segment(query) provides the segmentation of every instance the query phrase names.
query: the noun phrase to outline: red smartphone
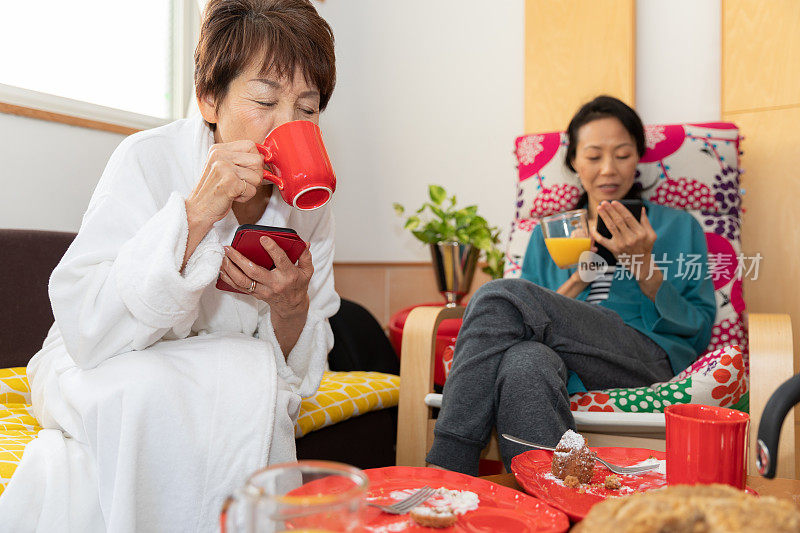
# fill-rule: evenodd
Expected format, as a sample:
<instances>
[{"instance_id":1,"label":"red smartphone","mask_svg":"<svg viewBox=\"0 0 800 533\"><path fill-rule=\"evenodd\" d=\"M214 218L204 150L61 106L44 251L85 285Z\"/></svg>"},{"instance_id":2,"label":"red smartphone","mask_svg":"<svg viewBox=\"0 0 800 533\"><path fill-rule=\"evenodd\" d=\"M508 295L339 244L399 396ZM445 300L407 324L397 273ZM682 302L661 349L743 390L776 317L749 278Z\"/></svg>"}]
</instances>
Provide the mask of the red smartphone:
<instances>
[{"instance_id":1,"label":"red smartphone","mask_svg":"<svg viewBox=\"0 0 800 533\"><path fill-rule=\"evenodd\" d=\"M231 246L254 263L271 271L275 266L272 259L260 242L261 236L267 236L274 240L286 253L289 260L295 264L308 245L298 236L294 229L247 224L238 227L234 236ZM232 287L219 278L215 287L222 290L244 294L248 294Z\"/></svg>"}]
</instances>

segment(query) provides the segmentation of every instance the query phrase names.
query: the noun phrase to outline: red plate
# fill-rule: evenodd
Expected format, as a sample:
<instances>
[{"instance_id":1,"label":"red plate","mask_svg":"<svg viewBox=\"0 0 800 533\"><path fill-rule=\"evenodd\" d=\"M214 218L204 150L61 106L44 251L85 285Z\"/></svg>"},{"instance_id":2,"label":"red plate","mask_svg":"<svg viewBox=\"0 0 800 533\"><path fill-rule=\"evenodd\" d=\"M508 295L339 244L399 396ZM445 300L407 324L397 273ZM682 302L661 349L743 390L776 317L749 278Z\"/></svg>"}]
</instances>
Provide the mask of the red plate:
<instances>
[{"instance_id":1,"label":"red plate","mask_svg":"<svg viewBox=\"0 0 800 533\"><path fill-rule=\"evenodd\" d=\"M512 458L511 468L519 484L530 494L534 495L566 513L574 522L583 519L592 506L610 496L618 496L666 486L666 476L653 471L637 475L619 476L622 482L623 488L616 491L606 489L603 485L606 476L613 473L597 462L590 488L583 494L577 489L566 487L560 480L556 480L551 473L552 452L540 450L532 450ZM653 457L662 461L667 455L663 452L638 448L592 447L598 456L613 464L624 466L632 465Z\"/></svg>"},{"instance_id":2,"label":"red plate","mask_svg":"<svg viewBox=\"0 0 800 533\"><path fill-rule=\"evenodd\" d=\"M597 462L590 486L583 494L577 489L565 487L561 481L554 478L551 473L552 452L540 450L532 450L512 458L511 468L519 484L529 493L545 501L554 507L563 511L574 521L581 521L594 505L608 497L616 497L666 486L666 476L655 471L634 475L619 475L623 486L621 490L609 490L604 487L605 476L613 474L607 468ZM636 448L604 447L592 447L599 457L613 464L624 466L633 465L652 457L661 460L667 459L665 452ZM749 493L756 494L752 489L746 488Z\"/></svg>"},{"instance_id":3,"label":"red plate","mask_svg":"<svg viewBox=\"0 0 800 533\"><path fill-rule=\"evenodd\" d=\"M479 507L460 516L454 527L437 530L444 532L495 533L564 532L569 528L569 521L566 515L543 502L524 493L474 477L458 473L431 468L411 467L388 467L364 470L370 481L367 502L384 505L393 503L398 500L390 496L392 492L420 488L427 485L433 488L444 487L451 490L465 490L475 492L480 498ZM376 533L393 532L422 532L431 533L432 529L419 526L407 515L392 515L384 513L372 506L365 511L364 531Z\"/></svg>"}]
</instances>

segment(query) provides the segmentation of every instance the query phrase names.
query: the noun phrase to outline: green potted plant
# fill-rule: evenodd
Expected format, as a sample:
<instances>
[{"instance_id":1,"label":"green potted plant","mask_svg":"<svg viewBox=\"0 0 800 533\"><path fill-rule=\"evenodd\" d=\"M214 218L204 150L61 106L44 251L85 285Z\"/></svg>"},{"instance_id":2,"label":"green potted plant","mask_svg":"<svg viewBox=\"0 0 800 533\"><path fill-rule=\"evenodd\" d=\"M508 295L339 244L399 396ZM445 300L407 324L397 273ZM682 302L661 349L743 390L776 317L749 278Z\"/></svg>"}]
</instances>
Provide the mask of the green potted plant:
<instances>
[{"instance_id":1,"label":"green potted plant","mask_svg":"<svg viewBox=\"0 0 800 533\"><path fill-rule=\"evenodd\" d=\"M454 306L468 293L479 256L483 253L487 265L482 270L494 279L502 277L504 262L503 254L498 245L500 231L477 214L477 206L473 205L461 208L456 207L456 195L448 197L444 188L438 185L431 185L427 188L430 201L425 202L414 213L406 217L404 227L410 230L417 239L429 245L434 266L438 287L447 300L447 306ZM397 202L392 205L399 216L404 216L407 210Z\"/></svg>"}]
</instances>

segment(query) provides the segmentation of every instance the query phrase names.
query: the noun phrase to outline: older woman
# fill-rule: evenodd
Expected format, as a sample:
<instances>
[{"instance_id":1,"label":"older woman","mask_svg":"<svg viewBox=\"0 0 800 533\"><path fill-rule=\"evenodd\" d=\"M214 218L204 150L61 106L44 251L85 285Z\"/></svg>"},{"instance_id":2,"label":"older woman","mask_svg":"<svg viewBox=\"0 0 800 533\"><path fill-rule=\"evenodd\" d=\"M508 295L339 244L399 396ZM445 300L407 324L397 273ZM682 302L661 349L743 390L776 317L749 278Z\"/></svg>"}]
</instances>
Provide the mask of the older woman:
<instances>
[{"instance_id":1,"label":"older woman","mask_svg":"<svg viewBox=\"0 0 800 533\"><path fill-rule=\"evenodd\" d=\"M24 458L0 502L1 529L17 531L214 531L224 498L260 466L295 459L294 426L301 400L317 390L333 339L328 320L340 306L332 275L334 227L330 207L303 213L286 204L271 184L262 181L264 162L255 146L274 128L292 119L316 122L330 99L335 81L333 34L308 0L211 0L206 9L195 60L195 78L200 115L127 137L114 152L93 195L77 238L53 273L49 288L56 323L28 368L35 415L45 429L25 450ZM277 265L271 272L254 265L228 246L238 225L249 223L293 228L310 246L294 265L276 243L264 237L261 243ZM219 278L248 294L225 292L214 288Z\"/></svg>"},{"instance_id":2,"label":"older woman","mask_svg":"<svg viewBox=\"0 0 800 533\"><path fill-rule=\"evenodd\" d=\"M444 388L442 408L436 425L434 444L426 460L434 465L475 475L480 454L493 429L546 445L555 445L566 430L576 428L570 409L569 394L580 390L643 386L668 379L688 366L708 345L716 309L712 281L707 279L706 244L703 230L689 213L647 202L639 221L617 200L640 196L634 181L638 159L646 152L643 125L634 110L615 98L601 96L583 106L569 123L566 164L577 173L585 193L581 203L588 211L593 240L605 246L618 260L615 274L587 283L576 270L559 269L547 253L540 226L533 231L525 257L521 279L498 280L482 286L469 303L456 346L452 369ZM661 269L657 260L680 264L681 256L702 258L694 275L684 276L677 268ZM500 451L507 469L513 457L527 449L501 438ZM611 232L610 239L599 234L594 225L599 216Z\"/></svg>"}]
</instances>

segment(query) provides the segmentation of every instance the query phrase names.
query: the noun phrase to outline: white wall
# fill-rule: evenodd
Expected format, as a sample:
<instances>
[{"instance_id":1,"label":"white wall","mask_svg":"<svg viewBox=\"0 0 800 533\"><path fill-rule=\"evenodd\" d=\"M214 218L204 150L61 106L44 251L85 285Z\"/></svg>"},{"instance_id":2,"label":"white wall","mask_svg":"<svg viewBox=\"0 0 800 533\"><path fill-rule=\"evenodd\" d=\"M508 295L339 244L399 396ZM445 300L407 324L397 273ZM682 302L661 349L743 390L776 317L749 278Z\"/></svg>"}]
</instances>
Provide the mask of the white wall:
<instances>
[{"instance_id":1,"label":"white wall","mask_svg":"<svg viewBox=\"0 0 800 533\"><path fill-rule=\"evenodd\" d=\"M322 128L338 179L338 188L334 197L337 226L337 261L388 261L429 260L428 250L412 237L392 210L392 201L416 208L427 198L427 184L440 183L464 205L475 203L489 222L506 229L513 215L515 173L512 142L523 130L524 0L507 0L489 3L484 0L405 0L398 2L367 0L334 0L315 4L323 17L331 23L336 40L338 83L328 110L323 114Z\"/></svg>"},{"instance_id":2,"label":"white wall","mask_svg":"<svg viewBox=\"0 0 800 533\"><path fill-rule=\"evenodd\" d=\"M638 0L636 7L637 54L636 63L636 106L645 123L695 122L716 121L720 119L721 75L721 0Z\"/></svg>"},{"instance_id":3,"label":"white wall","mask_svg":"<svg viewBox=\"0 0 800 533\"><path fill-rule=\"evenodd\" d=\"M333 0L316 5L334 29L337 45L338 84L331 103L322 120L325 137L340 183L335 199L338 261L389 261L428 260L425 249L405 231L390 207L395 200L413 208L425 199L427 183L441 183L464 203L477 203L488 220L507 231L513 207L515 177L513 139L523 131L524 0L507 0L491 3L475 0L405 0L401 3L370 0ZM76 230L99 176L121 135L0 114L0 227ZM646 123L719 120L720 0L637 0L637 107Z\"/></svg>"},{"instance_id":4,"label":"white wall","mask_svg":"<svg viewBox=\"0 0 800 533\"><path fill-rule=\"evenodd\" d=\"M0 228L28 228L67 231L77 231L92 193L109 157L124 136L112 133L0 113L0 223Z\"/></svg>"}]
</instances>

